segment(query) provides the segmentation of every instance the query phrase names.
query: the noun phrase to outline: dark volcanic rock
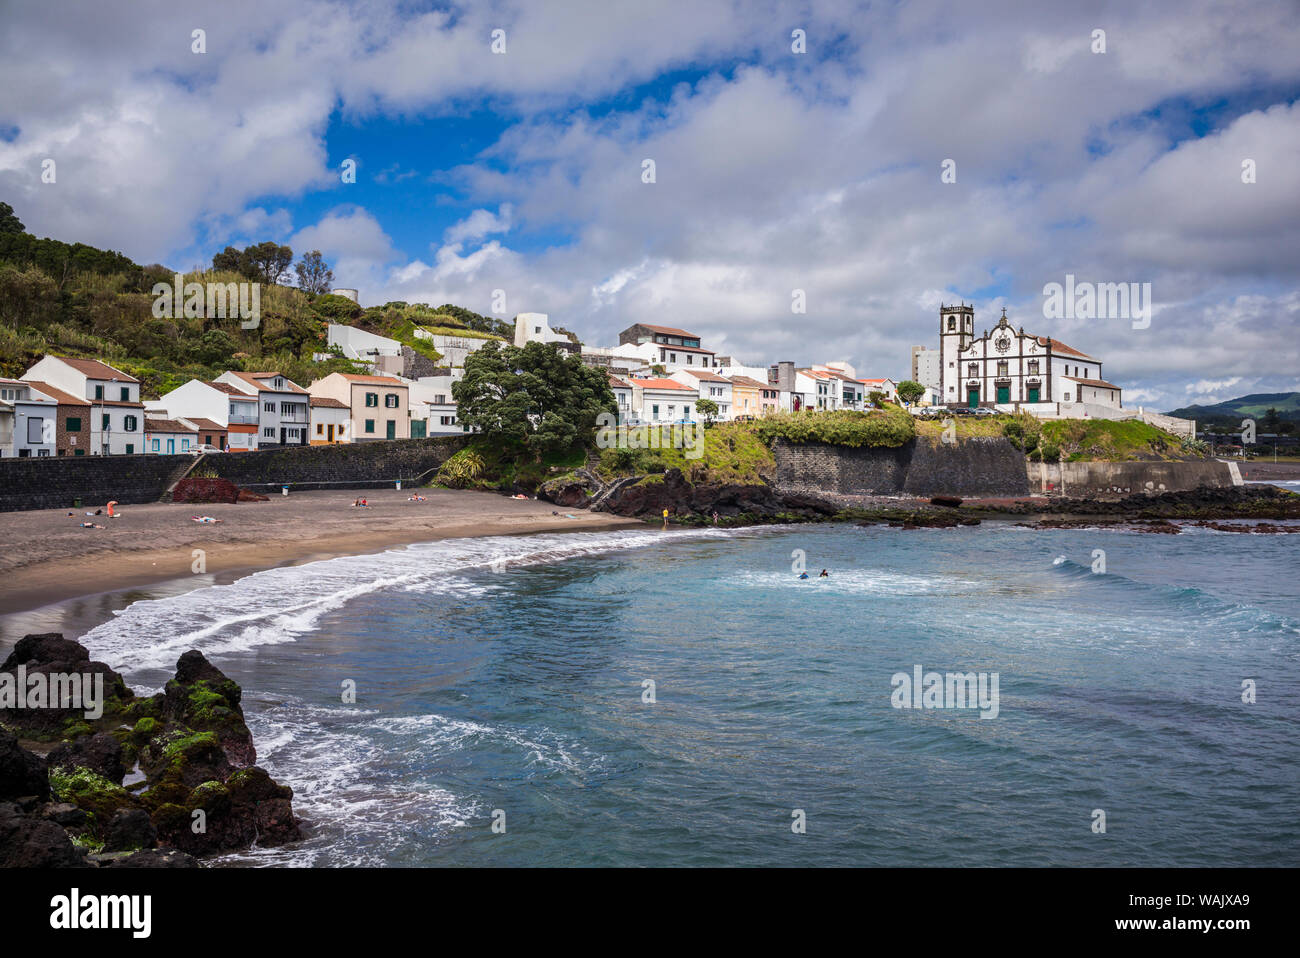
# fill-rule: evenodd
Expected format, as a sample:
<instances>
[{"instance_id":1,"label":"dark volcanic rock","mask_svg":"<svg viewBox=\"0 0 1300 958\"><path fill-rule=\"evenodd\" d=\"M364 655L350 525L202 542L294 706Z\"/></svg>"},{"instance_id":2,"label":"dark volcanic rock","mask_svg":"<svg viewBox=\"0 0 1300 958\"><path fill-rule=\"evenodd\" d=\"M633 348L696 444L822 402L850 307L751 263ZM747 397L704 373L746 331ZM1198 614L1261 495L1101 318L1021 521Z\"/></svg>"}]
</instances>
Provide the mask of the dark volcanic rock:
<instances>
[{"instance_id":1,"label":"dark volcanic rock","mask_svg":"<svg viewBox=\"0 0 1300 958\"><path fill-rule=\"evenodd\" d=\"M47 799L50 795L46 761L39 756L19 746L16 736L0 727L0 801L11 800L19 797L34 796L41 800Z\"/></svg>"},{"instance_id":2,"label":"dark volcanic rock","mask_svg":"<svg viewBox=\"0 0 1300 958\"><path fill-rule=\"evenodd\" d=\"M115 853L91 857L103 868L194 868L201 867L199 861L191 855L177 849L145 849L128 854Z\"/></svg>"},{"instance_id":3,"label":"dark volcanic rock","mask_svg":"<svg viewBox=\"0 0 1300 958\"><path fill-rule=\"evenodd\" d=\"M118 812L110 824L104 847L106 852L129 851L152 848L157 842L158 833L147 812L140 809L131 809Z\"/></svg>"},{"instance_id":4,"label":"dark volcanic rock","mask_svg":"<svg viewBox=\"0 0 1300 958\"><path fill-rule=\"evenodd\" d=\"M197 650L190 650L181 656L177 664L177 676L166 684L162 706L162 715L167 721L185 726L196 731L210 731L215 733L229 763L236 768L255 765L257 757L251 734L245 722L241 706L242 692L237 683L229 679Z\"/></svg>"},{"instance_id":5,"label":"dark volcanic rock","mask_svg":"<svg viewBox=\"0 0 1300 958\"><path fill-rule=\"evenodd\" d=\"M963 502L963 498L952 496L941 496L932 496L929 501L933 505L943 506L955 508L960 507Z\"/></svg>"},{"instance_id":6,"label":"dark volcanic rock","mask_svg":"<svg viewBox=\"0 0 1300 958\"><path fill-rule=\"evenodd\" d=\"M96 683L96 676L101 676L104 714L111 715L129 704L135 697L121 676L104 663L90 660L86 647L57 633L29 634L19 640L0 668L0 672L13 674L16 684L19 666L23 668L30 689L32 676L43 675L48 686L52 675L81 675L83 682ZM83 690L83 708L9 708L4 711L5 723L31 737L49 740L63 738L68 726L85 723L89 693Z\"/></svg>"},{"instance_id":7,"label":"dark volcanic rock","mask_svg":"<svg viewBox=\"0 0 1300 958\"><path fill-rule=\"evenodd\" d=\"M115 784L121 785L126 773L122 745L112 734L101 732L93 735L80 737L70 742L63 742L50 751L47 758L49 768L87 768Z\"/></svg>"},{"instance_id":8,"label":"dark volcanic rock","mask_svg":"<svg viewBox=\"0 0 1300 958\"><path fill-rule=\"evenodd\" d=\"M73 844L66 831L54 822L24 814L16 804L0 802L0 868L43 868L88 867L88 863L83 853Z\"/></svg>"}]
</instances>

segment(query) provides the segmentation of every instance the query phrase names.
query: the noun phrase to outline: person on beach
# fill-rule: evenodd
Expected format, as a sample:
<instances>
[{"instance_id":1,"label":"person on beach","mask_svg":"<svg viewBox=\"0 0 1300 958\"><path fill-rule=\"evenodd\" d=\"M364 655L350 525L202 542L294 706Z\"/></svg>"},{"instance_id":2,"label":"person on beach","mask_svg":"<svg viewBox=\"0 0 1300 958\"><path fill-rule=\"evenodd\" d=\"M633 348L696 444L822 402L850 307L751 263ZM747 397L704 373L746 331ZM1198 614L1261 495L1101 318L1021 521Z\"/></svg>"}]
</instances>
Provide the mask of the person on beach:
<instances>
[{"instance_id":1,"label":"person on beach","mask_svg":"<svg viewBox=\"0 0 1300 958\"><path fill-rule=\"evenodd\" d=\"M115 512L114 508L117 504L116 500L107 502L107 514L109 518L117 518L121 516Z\"/></svg>"}]
</instances>

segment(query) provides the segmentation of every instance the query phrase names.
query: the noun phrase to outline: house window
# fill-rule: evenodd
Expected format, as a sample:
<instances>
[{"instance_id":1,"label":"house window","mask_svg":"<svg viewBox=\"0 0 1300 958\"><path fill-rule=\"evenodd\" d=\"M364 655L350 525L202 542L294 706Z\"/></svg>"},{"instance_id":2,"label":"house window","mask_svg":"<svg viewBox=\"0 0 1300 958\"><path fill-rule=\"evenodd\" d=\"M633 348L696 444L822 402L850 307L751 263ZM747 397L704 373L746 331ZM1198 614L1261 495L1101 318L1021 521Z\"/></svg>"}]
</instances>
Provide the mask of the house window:
<instances>
[{"instance_id":1,"label":"house window","mask_svg":"<svg viewBox=\"0 0 1300 958\"><path fill-rule=\"evenodd\" d=\"M129 455L134 453L134 444L127 443L125 449L125 454Z\"/></svg>"},{"instance_id":2,"label":"house window","mask_svg":"<svg viewBox=\"0 0 1300 958\"><path fill-rule=\"evenodd\" d=\"M318 423L316 426L316 435L323 435L323 431L324 427L323 424Z\"/></svg>"},{"instance_id":3,"label":"house window","mask_svg":"<svg viewBox=\"0 0 1300 958\"><path fill-rule=\"evenodd\" d=\"M659 419L659 404L652 404L652 415L654 419Z\"/></svg>"},{"instance_id":4,"label":"house window","mask_svg":"<svg viewBox=\"0 0 1300 958\"><path fill-rule=\"evenodd\" d=\"M40 444L43 440L43 419L32 417L27 420L28 424L28 442L34 444Z\"/></svg>"},{"instance_id":5,"label":"house window","mask_svg":"<svg viewBox=\"0 0 1300 958\"><path fill-rule=\"evenodd\" d=\"M83 449L75 449L74 452L74 456L81 456L85 454Z\"/></svg>"},{"instance_id":6,"label":"house window","mask_svg":"<svg viewBox=\"0 0 1300 958\"><path fill-rule=\"evenodd\" d=\"M677 358L675 353L669 353L670 358L669 361L673 363L677 363Z\"/></svg>"},{"instance_id":7,"label":"house window","mask_svg":"<svg viewBox=\"0 0 1300 958\"><path fill-rule=\"evenodd\" d=\"M48 457L50 454L49 450L43 448L38 450L37 451L37 457Z\"/></svg>"},{"instance_id":8,"label":"house window","mask_svg":"<svg viewBox=\"0 0 1300 958\"><path fill-rule=\"evenodd\" d=\"M190 447L190 439L187 437L182 437L182 451L188 451Z\"/></svg>"},{"instance_id":9,"label":"house window","mask_svg":"<svg viewBox=\"0 0 1300 958\"><path fill-rule=\"evenodd\" d=\"M399 405L399 397L395 394L386 394L384 398L386 408L397 408Z\"/></svg>"},{"instance_id":10,"label":"house window","mask_svg":"<svg viewBox=\"0 0 1300 958\"><path fill-rule=\"evenodd\" d=\"M69 417L66 421L66 430L69 432L75 432L80 431L82 427L81 420L79 417Z\"/></svg>"},{"instance_id":11,"label":"house window","mask_svg":"<svg viewBox=\"0 0 1300 958\"><path fill-rule=\"evenodd\" d=\"M265 411L274 413L276 408L274 402L264 402L264 409Z\"/></svg>"},{"instance_id":12,"label":"house window","mask_svg":"<svg viewBox=\"0 0 1300 958\"><path fill-rule=\"evenodd\" d=\"M373 433L374 429L375 421L372 419L366 419L364 422L364 432L369 433Z\"/></svg>"},{"instance_id":13,"label":"house window","mask_svg":"<svg viewBox=\"0 0 1300 958\"><path fill-rule=\"evenodd\" d=\"M129 387L121 387L120 392L120 400L124 402L130 401L130 392Z\"/></svg>"},{"instance_id":14,"label":"house window","mask_svg":"<svg viewBox=\"0 0 1300 958\"><path fill-rule=\"evenodd\" d=\"M102 415L102 422L101 429L105 431L110 430L110 415L106 413Z\"/></svg>"},{"instance_id":15,"label":"house window","mask_svg":"<svg viewBox=\"0 0 1300 958\"><path fill-rule=\"evenodd\" d=\"M365 407L378 407L378 393L365 393Z\"/></svg>"},{"instance_id":16,"label":"house window","mask_svg":"<svg viewBox=\"0 0 1300 958\"><path fill-rule=\"evenodd\" d=\"M102 400L104 397L104 389L103 385L96 385L94 388L94 398Z\"/></svg>"},{"instance_id":17,"label":"house window","mask_svg":"<svg viewBox=\"0 0 1300 958\"><path fill-rule=\"evenodd\" d=\"M275 435L274 429L270 427L266 427L263 431L263 438L274 439Z\"/></svg>"},{"instance_id":18,"label":"house window","mask_svg":"<svg viewBox=\"0 0 1300 958\"><path fill-rule=\"evenodd\" d=\"M156 438L152 438L151 445L152 451L156 452L160 452L160 439Z\"/></svg>"},{"instance_id":19,"label":"house window","mask_svg":"<svg viewBox=\"0 0 1300 958\"><path fill-rule=\"evenodd\" d=\"M687 360L687 365L693 365L693 355L689 354L688 353Z\"/></svg>"}]
</instances>

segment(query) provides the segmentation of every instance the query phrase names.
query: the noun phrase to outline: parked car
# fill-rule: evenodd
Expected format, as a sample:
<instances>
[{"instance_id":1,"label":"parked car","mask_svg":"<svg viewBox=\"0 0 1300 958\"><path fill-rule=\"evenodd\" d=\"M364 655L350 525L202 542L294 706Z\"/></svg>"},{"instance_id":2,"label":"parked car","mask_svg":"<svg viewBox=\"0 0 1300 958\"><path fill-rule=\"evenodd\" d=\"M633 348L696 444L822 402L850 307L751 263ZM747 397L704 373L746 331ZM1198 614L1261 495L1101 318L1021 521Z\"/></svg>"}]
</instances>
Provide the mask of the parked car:
<instances>
[{"instance_id":1,"label":"parked car","mask_svg":"<svg viewBox=\"0 0 1300 958\"><path fill-rule=\"evenodd\" d=\"M198 444L190 448L190 452L194 455L218 453L224 452L223 450L213 445L207 444Z\"/></svg>"},{"instance_id":2,"label":"parked car","mask_svg":"<svg viewBox=\"0 0 1300 958\"><path fill-rule=\"evenodd\" d=\"M974 416L994 416L998 415L997 410L987 407L977 407L971 411Z\"/></svg>"}]
</instances>

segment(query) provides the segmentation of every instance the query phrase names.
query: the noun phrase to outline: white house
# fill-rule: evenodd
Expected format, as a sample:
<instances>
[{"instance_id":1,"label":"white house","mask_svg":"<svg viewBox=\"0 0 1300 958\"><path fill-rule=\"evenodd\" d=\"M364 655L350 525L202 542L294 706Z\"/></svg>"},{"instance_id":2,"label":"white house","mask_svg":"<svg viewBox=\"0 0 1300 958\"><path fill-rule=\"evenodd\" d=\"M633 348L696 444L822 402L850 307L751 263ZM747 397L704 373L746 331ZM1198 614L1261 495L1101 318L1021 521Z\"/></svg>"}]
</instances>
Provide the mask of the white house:
<instances>
[{"instance_id":1,"label":"white house","mask_svg":"<svg viewBox=\"0 0 1300 958\"><path fill-rule=\"evenodd\" d=\"M345 358L365 364L376 372L400 375L403 371L402 344L398 341L346 325L332 323L327 326L327 342L329 346L338 348Z\"/></svg>"},{"instance_id":2,"label":"white house","mask_svg":"<svg viewBox=\"0 0 1300 958\"><path fill-rule=\"evenodd\" d=\"M461 434L464 430L458 422L457 405L452 394L452 384L463 377L463 370L452 370L451 374L431 377L422 377L410 384L409 389L412 421L417 415L417 410L425 417L427 436Z\"/></svg>"},{"instance_id":3,"label":"white house","mask_svg":"<svg viewBox=\"0 0 1300 958\"><path fill-rule=\"evenodd\" d=\"M224 383L256 399L258 411L258 431L257 448L292 445L307 445L309 440L310 414L309 393L279 372L244 372L226 371L214 382Z\"/></svg>"},{"instance_id":4,"label":"white house","mask_svg":"<svg viewBox=\"0 0 1300 958\"><path fill-rule=\"evenodd\" d=\"M566 333L550 328L547 313L519 313L515 318L514 346L522 347L531 342L555 344L567 351L579 351L580 345Z\"/></svg>"},{"instance_id":5,"label":"white house","mask_svg":"<svg viewBox=\"0 0 1300 958\"><path fill-rule=\"evenodd\" d=\"M133 377L100 361L46 355L19 378L25 381L40 381L90 402L91 455L135 454L143 452L143 434L144 406L140 399L140 382Z\"/></svg>"},{"instance_id":6,"label":"white house","mask_svg":"<svg viewBox=\"0 0 1300 958\"><path fill-rule=\"evenodd\" d=\"M43 457L54 456L57 445L56 437L58 402L23 380L0 379L0 457L8 458Z\"/></svg>"},{"instance_id":7,"label":"white house","mask_svg":"<svg viewBox=\"0 0 1300 958\"><path fill-rule=\"evenodd\" d=\"M258 397L226 382L191 380L155 400L145 402L147 415L164 419L208 420L226 431L226 442L230 451L250 451L258 448L259 422Z\"/></svg>"},{"instance_id":8,"label":"white house","mask_svg":"<svg viewBox=\"0 0 1300 958\"><path fill-rule=\"evenodd\" d=\"M859 381L866 391L866 396L869 397L871 392L881 392L889 402L898 402L897 389L897 383L889 378L868 378Z\"/></svg>"},{"instance_id":9,"label":"white house","mask_svg":"<svg viewBox=\"0 0 1300 958\"><path fill-rule=\"evenodd\" d=\"M795 408L810 408L821 411L826 411L841 408L842 400L841 380L838 374L813 368L795 369L795 391L798 404Z\"/></svg>"},{"instance_id":10,"label":"white house","mask_svg":"<svg viewBox=\"0 0 1300 958\"><path fill-rule=\"evenodd\" d=\"M168 455L190 453L199 444L198 429L181 420L151 418L146 416L144 434L144 451L149 454Z\"/></svg>"},{"instance_id":11,"label":"white house","mask_svg":"<svg viewBox=\"0 0 1300 958\"><path fill-rule=\"evenodd\" d=\"M662 378L630 379L633 390L632 408L635 417L640 423L663 424L678 422L694 422L695 403L699 396L698 391L672 379Z\"/></svg>"},{"instance_id":12,"label":"white house","mask_svg":"<svg viewBox=\"0 0 1300 958\"><path fill-rule=\"evenodd\" d=\"M310 414L309 445L330 445L350 442L351 407L346 403L335 398L313 396L309 397Z\"/></svg>"},{"instance_id":13,"label":"white house","mask_svg":"<svg viewBox=\"0 0 1300 958\"><path fill-rule=\"evenodd\" d=\"M733 416L733 385L730 380L712 371L700 369L679 369L670 374L669 378L696 390L700 400L707 399L717 404L719 410L715 418L719 421L729 421Z\"/></svg>"},{"instance_id":14,"label":"white house","mask_svg":"<svg viewBox=\"0 0 1300 958\"><path fill-rule=\"evenodd\" d=\"M631 383L612 374L607 374L611 390L615 397L618 407L618 421L620 425L626 424L633 415L633 409L634 389Z\"/></svg>"},{"instance_id":15,"label":"white house","mask_svg":"<svg viewBox=\"0 0 1300 958\"><path fill-rule=\"evenodd\" d=\"M442 357L440 365L455 368L463 368L468 356L492 341L503 342L499 337L468 331L461 333L435 333L423 328L416 327L413 332L416 337L428 341Z\"/></svg>"},{"instance_id":16,"label":"white house","mask_svg":"<svg viewBox=\"0 0 1300 958\"><path fill-rule=\"evenodd\" d=\"M640 359L652 366L661 366L668 374L682 369L712 369L717 365L713 351L702 348L699 336L681 329L647 324L635 324L619 333L619 345L612 350L615 355Z\"/></svg>"}]
</instances>

